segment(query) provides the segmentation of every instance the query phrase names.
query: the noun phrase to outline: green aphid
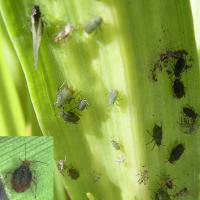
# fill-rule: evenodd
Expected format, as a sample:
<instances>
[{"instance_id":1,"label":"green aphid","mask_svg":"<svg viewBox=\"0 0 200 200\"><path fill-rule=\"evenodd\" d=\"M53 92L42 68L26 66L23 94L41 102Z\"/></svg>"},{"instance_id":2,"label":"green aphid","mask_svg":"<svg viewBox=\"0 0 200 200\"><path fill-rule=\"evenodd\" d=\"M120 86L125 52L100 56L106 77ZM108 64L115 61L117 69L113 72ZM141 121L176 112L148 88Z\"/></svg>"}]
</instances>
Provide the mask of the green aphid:
<instances>
[{"instance_id":1,"label":"green aphid","mask_svg":"<svg viewBox=\"0 0 200 200\"><path fill-rule=\"evenodd\" d=\"M38 58L39 48L41 43L41 39L43 30L43 23L39 6L38 5L34 5L32 11L31 19L32 29L31 27L32 31L33 48L34 56L34 66L36 70L37 68L38 62Z\"/></svg>"},{"instance_id":2,"label":"green aphid","mask_svg":"<svg viewBox=\"0 0 200 200\"><path fill-rule=\"evenodd\" d=\"M84 28L86 33L89 34L96 30L101 24L103 20L102 17L98 16L96 16L92 18L85 26L85 28Z\"/></svg>"}]
</instances>

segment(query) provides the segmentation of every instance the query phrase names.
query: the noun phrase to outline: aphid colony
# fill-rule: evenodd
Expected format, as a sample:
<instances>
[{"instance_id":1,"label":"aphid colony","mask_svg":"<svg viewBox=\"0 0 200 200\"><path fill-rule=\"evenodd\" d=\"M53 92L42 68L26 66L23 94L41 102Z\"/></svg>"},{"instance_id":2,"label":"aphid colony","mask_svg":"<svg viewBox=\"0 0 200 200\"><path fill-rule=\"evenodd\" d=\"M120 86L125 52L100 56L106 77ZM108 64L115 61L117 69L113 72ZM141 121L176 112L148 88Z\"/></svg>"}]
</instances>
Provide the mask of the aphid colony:
<instances>
[{"instance_id":1,"label":"aphid colony","mask_svg":"<svg viewBox=\"0 0 200 200\"><path fill-rule=\"evenodd\" d=\"M72 166L67 164L66 159L66 155L64 160L59 160L57 163L58 170L59 170L62 175L65 175L67 172L67 174L71 179L76 180L80 177L80 174L78 170Z\"/></svg>"},{"instance_id":2,"label":"aphid colony","mask_svg":"<svg viewBox=\"0 0 200 200\"><path fill-rule=\"evenodd\" d=\"M75 99L75 92L72 88L68 87L64 82L59 89L56 96L55 105L58 109L61 109L60 113L59 111L59 116L66 122L72 123L75 124L80 120L79 113L80 112L84 111L89 105L88 101L85 99L83 99L79 98L78 101L76 97ZM68 107L66 111L65 105L66 106Z\"/></svg>"},{"instance_id":3,"label":"aphid colony","mask_svg":"<svg viewBox=\"0 0 200 200\"><path fill-rule=\"evenodd\" d=\"M42 15L40 9L38 5L34 5L32 9L31 19L31 23L32 27L31 26L33 45L34 64L35 69L37 69L38 63L38 58L39 50L41 42L42 35L44 27L44 23L42 19ZM84 29L85 33L90 34L100 27L103 21L102 17L98 16L94 16L96 17L91 18L84 27ZM64 27L54 38L54 42L58 43L60 41L70 36L75 29L73 25L69 23L64 26Z\"/></svg>"}]
</instances>

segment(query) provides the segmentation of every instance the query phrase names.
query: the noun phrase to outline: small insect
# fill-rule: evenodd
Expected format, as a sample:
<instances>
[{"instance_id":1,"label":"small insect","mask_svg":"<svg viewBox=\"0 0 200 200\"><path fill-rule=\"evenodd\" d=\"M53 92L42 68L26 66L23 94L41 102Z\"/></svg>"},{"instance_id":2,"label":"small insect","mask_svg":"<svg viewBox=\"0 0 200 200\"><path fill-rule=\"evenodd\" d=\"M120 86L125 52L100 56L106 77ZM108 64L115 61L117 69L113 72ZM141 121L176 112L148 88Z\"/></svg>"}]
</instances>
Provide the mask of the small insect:
<instances>
[{"instance_id":1,"label":"small insect","mask_svg":"<svg viewBox=\"0 0 200 200\"><path fill-rule=\"evenodd\" d=\"M38 62L38 58L39 48L41 43L41 39L43 30L43 21L42 21L40 9L38 5L34 5L32 9L31 21L32 27L32 34L33 44L34 60L34 65L36 70L37 68Z\"/></svg>"},{"instance_id":2,"label":"small insect","mask_svg":"<svg viewBox=\"0 0 200 200\"><path fill-rule=\"evenodd\" d=\"M67 169L68 176L72 179L76 180L77 179L80 177L80 174L78 170L73 167L71 167Z\"/></svg>"},{"instance_id":3,"label":"small insect","mask_svg":"<svg viewBox=\"0 0 200 200\"><path fill-rule=\"evenodd\" d=\"M173 87L172 85L173 91L174 93L177 98L181 98L185 96L185 88L183 84L179 79L175 79L174 83L173 81Z\"/></svg>"},{"instance_id":4,"label":"small insect","mask_svg":"<svg viewBox=\"0 0 200 200\"><path fill-rule=\"evenodd\" d=\"M121 147L120 146L119 142L115 141L116 140L111 140L112 145L116 150L120 150Z\"/></svg>"},{"instance_id":5,"label":"small insect","mask_svg":"<svg viewBox=\"0 0 200 200\"><path fill-rule=\"evenodd\" d=\"M173 189L174 188L173 179L170 178L169 175L165 177L164 180L164 184L167 189Z\"/></svg>"},{"instance_id":6,"label":"small insect","mask_svg":"<svg viewBox=\"0 0 200 200\"><path fill-rule=\"evenodd\" d=\"M85 27L84 28L86 33L89 34L96 30L101 24L103 20L102 17L98 16L97 16L93 18L85 25Z\"/></svg>"},{"instance_id":7,"label":"small insect","mask_svg":"<svg viewBox=\"0 0 200 200\"><path fill-rule=\"evenodd\" d=\"M182 144L178 144L177 146L173 148L171 152L170 157L168 160L171 164L174 164L176 160L177 161L183 153L185 149L183 145Z\"/></svg>"},{"instance_id":8,"label":"small insect","mask_svg":"<svg viewBox=\"0 0 200 200\"><path fill-rule=\"evenodd\" d=\"M72 24L67 24L62 31L58 33L56 37L54 38L54 42L58 42L67 37L73 32L74 28Z\"/></svg>"},{"instance_id":9,"label":"small insect","mask_svg":"<svg viewBox=\"0 0 200 200\"><path fill-rule=\"evenodd\" d=\"M81 99L78 103L76 107L78 110L82 111L89 106L89 104L86 99Z\"/></svg>"},{"instance_id":10,"label":"small insect","mask_svg":"<svg viewBox=\"0 0 200 200\"><path fill-rule=\"evenodd\" d=\"M183 113L188 117L194 120L197 120L195 119L199 116L198 115L192 108L187 107L183 107Z\"/></svg>"},{"instance_id":11,"label":"small insect","mask_svg":"<svg viewBox=\"0 0 200 200\"><path fill-rule=\"evenodd\" d=\"M65 168L66 157L66 155L64 160L59 160L57 164L58 170L63 174L64 171L66 167Z\"/></svg>"},{"instance_id":12,"label":"small insect","mask_svg":"<svg viewBox=\"0 0 200 200\"><path fill-rule=\"evenodd\" d=\"M168 191L166 191L162 188L160 188L156 191L155 196L155 200L170 200L171 199L169 194L166 192Z\"/></svg>"},{"instance_id":13,"label":"small insect","mask_svg":"<svg viewBox=\"0 0 200 200\"><path fill-rule=\"evenodd\" d=\"M179 78L181 74L184 70L186 65L186 62L184 58L182 57L178 58L178 59L175 64L174 67L174 73L175 77Z\"/></svg>"},{"instance_id":14,"label":"small insect","mask_svg":"<svg viewBox=\"0 0 200 200\"><path fill-rule=\"evenodd\" d=\"M111 91L109 93L109 105L114 105L118 98L119 92L117 89L111 89Z\"/></svg>"},{"instance_id":15,"label":"small insect","mask_svg":"<svg viewBox=\"0 0 200 200\"><path fill-rule=\"evenodd\" d=\"M9 200L5 190L3 182L0 176L0 200Z\"/></svg>"},{"instance_id":16,"label":"small insect","mask_svg":"<svg viewBox=\"0 0 200 200\"><path fill-rule=\"evenodd\" d=\"M61 116L65 122L69 122L75 124L80 120L80 117L75 114L74 112L70 111L64 111L64 110L59 113L60 118Z\"/></svg>"},{"instance_id":17,"label":"small insect","mask_svg":"<svg viewBox=\"0 0 200 200\"><path fill-rule=\"evenodd\" d=\"M189 191L186 187L178 191L175 195L177 197L185 197L189 195Z\"/></svg>"},{"instance_id":18,"label":"small insect","mask_svg":"<svg viewBox=\"0 0 200 200\"><path fill-rule=\"evenodd\" d=\"M185 117L181 123L179 123L181 127L183 127L185 133L191 135L195 133L196 133L197 129L198 131L199 125L200 124L196 123L196 121L188 119L185 119Z\"/></svg>"},{"instance_id":19,"label":"small insect","mask_svg":"<svg viewBox=\"0 0 200 200\"><path fill-rule=\"evenodd\" d=\"M152 150L155 146L156 145L159 147L161 145L162 139L162 126L160 126L156 124L155 123L153 130L153 132L152 139L153 137L152 142L151 140L148 144L147 142L147 145L151 143L154 142L154 144Z\"/></svg>"},{"instance_id":20,"label":"small insect","mask_svg":"<svg viewBox=\"0 0 200 200\"><path fill-rule=\"evenodd\" d=\"M64 82L59 89L56 95L56 98L55 105L58 109L59 108L63 107L65 104L69 104L70 103L73 98L74 100L74 96L73 96L75 92L74 90L66 86L64 86L65 84Z\"/></svg>"},{"instance_id":21,"label":"small insect","mask_svg":"<svg viewBox=\"0 0 200 200\"><path fill-rule=\"evenodd\" d=\"M118 156L116 160L117 163L122 164L126 161L126 158L124 154L122 154Z\"/></svg>"},{"instance_id":22,"label":"small insect","mask_svg":"<svg viewBox=\"0 0 200 200\"><path fill-rule=\"evenodd\" d=\"M146 185L149 179L149 173L147 169L144 169L137 174L139 176L138 183L140 184L144 183L142 184Z\"/></svg>"},{"instance_id":23,"label":"small insect","mask_svg":"<svg viewBox=\"0 0 200 200\"><path fill-rule=\"evenodd\" d=\"M92 174L94 183L95 183L99 182L102 176L102 174L101 173L97 173L93 172Z\"/></svg>"}]
</instances>

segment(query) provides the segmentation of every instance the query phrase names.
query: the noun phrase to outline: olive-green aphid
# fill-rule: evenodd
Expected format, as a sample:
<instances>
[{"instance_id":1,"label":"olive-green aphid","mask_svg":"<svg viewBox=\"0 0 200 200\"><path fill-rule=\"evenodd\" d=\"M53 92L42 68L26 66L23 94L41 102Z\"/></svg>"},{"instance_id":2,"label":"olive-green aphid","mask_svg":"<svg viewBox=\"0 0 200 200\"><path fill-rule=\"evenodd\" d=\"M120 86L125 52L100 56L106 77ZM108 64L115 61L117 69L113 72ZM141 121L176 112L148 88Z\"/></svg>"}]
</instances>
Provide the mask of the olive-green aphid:
<instances>
[{"instance_id":1,"label":"olive-green aphid","mask_svg":"<svg viewBox=\"0 0 200 200\"><path fill-rule=\"evenodd\" d=\"M101 24L103 20L102 17L98 16L96 16L92 18L85 26L85 28L84 28L86 33L89 34L96 30Z\"/></svg>"}]
</instances>

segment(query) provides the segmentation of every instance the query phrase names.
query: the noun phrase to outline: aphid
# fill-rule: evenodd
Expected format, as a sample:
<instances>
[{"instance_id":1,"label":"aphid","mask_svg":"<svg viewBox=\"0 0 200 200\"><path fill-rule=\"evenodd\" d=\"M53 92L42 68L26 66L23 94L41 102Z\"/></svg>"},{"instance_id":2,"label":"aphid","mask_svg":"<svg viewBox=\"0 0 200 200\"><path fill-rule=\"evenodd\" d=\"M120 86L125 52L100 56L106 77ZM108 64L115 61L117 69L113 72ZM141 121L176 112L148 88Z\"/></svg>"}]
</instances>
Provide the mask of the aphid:
<instances>
[{"instance_id":1,"label":"aphid","mask_svg":"<svg viewBox=\"0 0 200 200\"><path fill-rule=\"evenodd\" d=\"M116 160L117 163L122 164L126 161L126 158L124 154L122 154L118 156Z\"/></svg>"},{"instance_id":2,"label":"aphid","mask_svg":"<svg viewBox=\"0 0 200 200\"><path fill-rule=\"evenodd\" d=\"M29 188L31 184L32 180L32 171L30 170L30 166L31 162L26 160L24 160L20 166L13 172L11 180L12 189L19 193L23 192Z\"/></svg>"},{"instance_id":3,"label":"aphid","mask_svg":"<svg viewBox=\"0 0 200 200\"><path fill-rule=\"evenodd\" d=\"M111 89L111 91L109 93L109 105L114 105L118 98L119 92L117 89Z\"/></svg>"},{"instance_id":4,"label":"aphid","mask_svg":"<svg viewBox=\"0 0 200 200\"><path fill-rule=\"evenodd\" d=\"M183 72L186 65L186 62L184 58L182 57L178 58L178 59L175 64L174 67L174 75L178 78L179 78L182 72Z\"/></svg>"},{"instance_id":5,"label":"aphid","mask_svg":"<svg viewBox=\"0 0 200 200\"><path fill-rule=\"evenodd\" d=\"M67 24L62 31L58 33L56 37L54 38L54 42L58 42L67 37L71 34L74 29L73 25L71 24Z\"/></svg>"},{"instance_id":6,"label":"aphid","mask_svg":"<svg viewBox=\"0 0 200 200\"><path fill-rule=\"evenodd\" d=\"M171 152L170 157L168 160L171 164L174 164L176 160L177 161L183 153L185 149L183 145L182 144L178 144L177 146L173 148Z\"/></svg>"},{"instance_id":7,"label":"aphid","mask_svg":"<svg viewBox=\"0 0 200 200\"><path fill-rule=\"evenodd\" d=\"M197 120L195 119L199 116L198 115L192 108L187 107L183 107L183 113L188 117L194 120Z\"/></svg>"},{"instance_id":8,"label":"aphid","mask_svg":"<svg viewBox=\"0 0 200 200\"><path fill-rule=\"evenodd\" d=\"M33 44L34 60L34 64L36 70L37 68L38 62L38 58L39 48L41 43L41 39L43 30L43 21L42 21L40 9L38 5L34 5L36 6L33 6L31 18L32 28L32 34Z\"/></svg>"},{"instance_id":9,"label":"aphid","mask_svg":"<svg viewBox=\"0 0 200 200\"><path fill-rule=\"evenodd\" d=\"M198 130L199 124L196 123L196 121L183 118L185 119L180 123L179 123L181 127L183 127L185 133L190 135L193 134Z\"/></svg>"},{"instance_id":10,"label":"aphid","mask_svg":"<svg viewBox=\"0 0 200 200\"><path fill-rule=\"evenodd\" d=\"M111 140L112 145L116 150L120 150L120 146L119 142L114 141L116 140Z\"/></svg>"},{"instance_id":11,"label":"aphid","mask_svg":"<svg viewBox=\"0 0 200 200\"><path fill-rule=\"evenodd\" d=\"M4 185L0 176L0 200L9 200L5 190Z\"/></svg>"},{"instance_id":12,"label":"aphid","mask_svg":"<svg viewBox=\"0 0 200 200\"><path fill-rule=\"evenodd\" d=\"M80 177L79 171L73 167L71 167L67 169L68 176L72 179L76 180L77 179Z\"/></svg>"},{"instance_id":13,"label":"aphid","mask_svg":"<svg viewBox=\"0 0 200 200\"><path fill-rule=\"evenodd\" d=\"M166 192L168 191L166 191L162 188L160 188L156 191L155 196L155 200L170 200L171 199L169 194Z\"/></svg>"},{"instance_id":14,"label":"aphid","mask_svg":"<svg viewBox=\"0 0 200 200\"><path fill-rule=\"evenodd\" d=\"M141 171L137 174L139 176L138 183L140 184L144 183L142 184L146 185L149 179L149 173L147 169L145 169Z\"/></svg>"},{"instance_id":15,"label":"aphid","mask_svg":"<svg viewBox=\"0 0 200 200\"><path fill-rule=\"evenodd\" d=\"M177 197L185 197L189 195L189 191L186 187L178 191L175 195Z\"/></svg>"},{"instance_id":16,"label":"aphid","mask_svg":"<svg viewBox=\"0 0 200 200\"><path fill-rule=\"evenodd\" d=\"M86 33L89 34L91 33L98 28L101 24L103 20L102 17L98 16L96 16L90 20L85 26L84 28Z\"/></svg>"},{"instance_id":17,"label":"aphid","mask_svg":"<svg viewBox=\"0 0 200 200\"><path fill-rule=\"evenodd\" d=\"M179 79L175 79L174 83L173 81L173 87L172 85L173 91L174 93L177 98L181 98L185 96L185 88L183 84Z\"/></svg>"},{"instance_id":18,"label":"aphid","mask_svg":"<svg viewBox=\"0 0 200 200\"><path fill-rule=\"evenodd\" d=\"M58 109L59 108L63 107L65 104L69 104L70 103L73 98L74 100L74 96L73 96L75 92L74 90L66 86L63 85L66 83L63 83L59 89L56 95L56 98L55 105Z\"/></svg>"},{"instance_id":19,"label":"aphid","mask_svg":"<svg viewBox=\"0 0 200 200\"><path fill-rule=\"evenodd\" d=\"M102 174L98 173L96 175L93 171L93 179L94 183L95 183L99 182L102 176Z\"/></svg>"},{"instance_id":20,"label":"aphid","mask_svg":"<svg viewBox=\"0 0 200 200\"><path fill-rule=\"evenodd\" d=\"M164 179L164 184L167 189L173 189L174 188L173 179L172 179L168 176L167 175Z\"/></svg>"},{"instance_id":21,"label":"aphid","mask_svg":"<svg viewBox=\"0 0 200 200\"><path fill-rule=\"evenodd\" d=\"M64 160L59 160L57 164L58 169L63 175L63 173L65 169L66 155Z\"/></svg>"},{"instance_id":22,"label":"aphid","mask_svg":"<svg viewBox=\"0 0 200 200\"><path fill-rule=\"evenodd\" d=\"M161 145L162 139L162 126L160 126L156 124L155 123L153 130L153 132L152 139L153 137L152 141L151 141L148 143L146 144L152 143L154 140L154 142L153 149L156 144L158 147Z\"/></svg>"},{"instance_id":23,"label":"aphid","mask_svg":"<svg viewBox=\"0 0 200 200\"><path fill-rule=\"evenodd\" d=\"M78 110L82 111L89 106L89 104L86 99L81 99L78 103L76 107Z\"/></svg>"},{"instance_id":24,"label":"aphid","mask_svg":"<svg viewBox=\"0 0 200 200\"><path fill-rule=\"evenodd\" d=\"M75 114L74 112L70 111L66 111L62 110L64 111L59 112L59 116L62 117L65 122L69 122L75 124L80 120L80 117Z\"/></svg>"}]
</instances>

